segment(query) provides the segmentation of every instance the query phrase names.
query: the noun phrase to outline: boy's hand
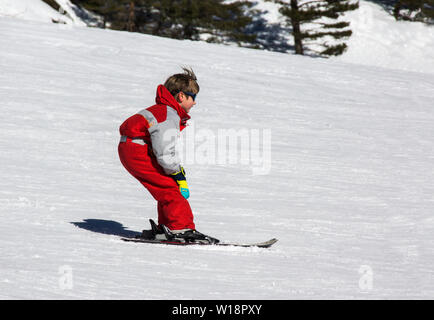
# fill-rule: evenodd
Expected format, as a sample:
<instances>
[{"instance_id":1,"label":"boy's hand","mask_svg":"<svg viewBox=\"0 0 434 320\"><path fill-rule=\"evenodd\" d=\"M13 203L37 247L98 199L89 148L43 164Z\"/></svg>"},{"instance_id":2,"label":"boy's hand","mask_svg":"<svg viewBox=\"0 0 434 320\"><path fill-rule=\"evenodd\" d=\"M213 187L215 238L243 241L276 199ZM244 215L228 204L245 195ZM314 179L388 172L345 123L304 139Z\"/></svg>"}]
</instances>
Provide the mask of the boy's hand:
<instances>
[{"instance_id":1,"label":"boy's hand","mask_svg":"<svg viewBox=\"0 0 434 320\"><path fill-rule=\"evenodd\" d=\"M184 198L187 199L188 199L190 195L188 185L185 176L185 172L183 167L181 167L181 171L171 174L172 178L176 181L179 186L180 191Z\"/></svg>"}]
</instances>

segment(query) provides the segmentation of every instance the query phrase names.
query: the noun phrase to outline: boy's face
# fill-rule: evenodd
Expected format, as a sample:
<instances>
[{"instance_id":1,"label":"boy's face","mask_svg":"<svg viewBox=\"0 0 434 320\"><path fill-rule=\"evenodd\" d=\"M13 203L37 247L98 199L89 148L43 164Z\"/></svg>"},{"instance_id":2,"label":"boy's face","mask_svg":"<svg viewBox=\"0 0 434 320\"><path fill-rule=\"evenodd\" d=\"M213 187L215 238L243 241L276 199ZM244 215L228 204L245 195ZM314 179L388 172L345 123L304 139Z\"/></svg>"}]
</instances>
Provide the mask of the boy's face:
<instances>
[{"instance_id":1,"label":"boy's face","mask_svg":"<svg viewBox=\"0 0 434 320\"><path fill-rule=\"evenodd\" d=\"M196 103L191 96L187 95L183 92L180 92L178 95L178 101L181 107L188 113L190 112L190 110Z\"/></svg>"}]
</instances>

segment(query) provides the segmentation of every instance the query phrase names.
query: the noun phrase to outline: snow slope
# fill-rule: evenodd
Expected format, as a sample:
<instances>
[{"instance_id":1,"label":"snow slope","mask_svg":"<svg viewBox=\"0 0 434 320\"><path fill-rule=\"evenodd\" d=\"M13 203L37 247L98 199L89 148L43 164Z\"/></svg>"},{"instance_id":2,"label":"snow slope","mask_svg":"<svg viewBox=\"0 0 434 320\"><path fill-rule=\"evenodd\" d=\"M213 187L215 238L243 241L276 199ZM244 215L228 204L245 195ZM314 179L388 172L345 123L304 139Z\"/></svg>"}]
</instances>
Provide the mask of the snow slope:
<instances>
[{"instance_id":1,"label":"snow slope","mask_svg":"<svg viewBox=\"0 0 434 320\"><path fill-rule=\"evenodd\" d=\"M68 0L56 0L56 1L64 11L63 13L57 11L41 0L0 0L0 17L5 16L12 17L25 20L45 22L52 22L54 21L66 24L72 24L78 26L87 26L76 14L72 7L72 3Z\"/></svg>"},{"instance_id":2,"label":"snow slope","mask_svg":"<svg viewBox=\"0 0 434 320\"><path fill-rule=\"evenodd\" d=\"M434 73L434 27L420 22L397 21L389 14L378 5L367 1L360 1L360 9L347 13L345 18L351 22L351 27L353 34L347 43L348 47L348 51L335 59L341 61L397 69L413 71Z\"/></svg>"},{"instance_id":3,"label":"snow slope","mask_svg":"<svg viewBox=\"0 0 434 320\"><path fill-rule=\"evenodd\" d=\"M359 10L347 12L340 20L350 22L350 27L353 33L347 42L348 49L343 55L336 57L331 57L332 60L403 70L434 73L434 27L419 22L397 21L379 5L369 1L359 0ZM263 12L262 18L266 20L268 26L278 25L283 26L287 25L285 18L278 11L279 6L272 2L258 0L254 2L253 8ZM292 36L284 34L290 32L280 29L280 38L276 39L281 42L284 38L293 46ZM313 26L303 26L303 28L313 28ZM309 45L310 49L314 49L313 45ZM294 52L291 48L288 52ZM299 3L309 2L306 0Z\"/></svg>"},{"instance_id":4,"label":"snow slope","mask_svg":"<svg viewBox=\"0 0 434 320\"><path fill-rule=\"evenodd\" d=\"M346 14L342 19L351 22L351 27L353 34L347 43L349 48L342 56L329 58L338 61L411 71L434 73L434 27L421 23L402 21L397 21L379 5L368 1L361 0L359 9ZM80 12L87 22L77 16L72 3L68 0L56 0L59 5L66 11L67 15L63 15L53 9L40 0L0 0L0 17L6 16L36 21L50 22L54 20L78 26L89 24L93 26L97 25L100 18L86 11ZM292 52L293 40L284 17L278 12L279 6L275 3L263 0L254 0L252 10L258 10L263 13L253 19L262 21L261 26L256 26L256 33L263 45L274 50Z\"/></svg>"},{"instance_id":5,"label":"snow slope","mask_svg":"<svg viewBox=\"0 0 434 320\"><path fill-rule=\"evenodd\" d=\"M186 41L179 41L143 35L26 21L3 17L0 21L0 97L1 115L0 156L0 299L274 299L317 298L348 299L432 298L434 293L433 269L434 141L434 75L350 64L334 61ZM277 237L280 241L271 249L195 247L172 247L126 243L119 240L119 235L132 234L148 227L148 218L157 218L155 201L123 168L117 157L118 128L124 119L154 102L155 87L171 74L180 70L179 65L192 65L198 76L202 90L192 111L193 125L184 131L184 136L195 129L196 160L185 164L198 230L228 241L254 241ZM249 133L271 133L271 168L255 175L255 164L265 152L244 160L237 156L233 162L200 161L204 137L217 137L220 129L243 129Z\"/></svg>"}]
</instances>

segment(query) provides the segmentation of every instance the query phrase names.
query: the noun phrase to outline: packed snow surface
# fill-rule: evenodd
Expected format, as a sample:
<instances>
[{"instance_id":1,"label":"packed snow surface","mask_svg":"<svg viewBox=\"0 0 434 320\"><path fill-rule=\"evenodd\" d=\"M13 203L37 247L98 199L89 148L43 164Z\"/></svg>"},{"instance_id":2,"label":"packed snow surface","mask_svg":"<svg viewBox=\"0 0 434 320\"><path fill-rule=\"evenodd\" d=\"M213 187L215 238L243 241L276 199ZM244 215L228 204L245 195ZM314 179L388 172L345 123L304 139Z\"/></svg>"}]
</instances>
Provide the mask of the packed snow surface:
<instances>
[{"instance_id":1,"label":"packed snow surface","mask_svg":"<svg viewBox=\"0 0 434 320\"><path fill-rule=\"evenodd\" d=\"M317 298L348 299L432 298L434 294L434 227L434 74L404 71L196 42L172 40L144 35L19 20L3 16L0 20L0 104L1 108L0 163L0 299L310 299ZM120 240L120 235L132 235L148 227L148 218L156 219L156 203L144 188L122 168L117 153L119 125L128 117L154 103L155 88L170 75L180 70L180 65L191 65L198 76L201 89L191 114L193 122L183 133L196 148L192 160L185 163L191 194L190 201L198 230L226 241L249 242L278 238L279 242L269 249L213 247L180 247L127 243ZM217 140L222 129L248 133L252 143L248 153L218 162L218 152L212 158L211 138ZM254 135L260 136L258 148L253 145Z\"/></svg>"}]
</instances>

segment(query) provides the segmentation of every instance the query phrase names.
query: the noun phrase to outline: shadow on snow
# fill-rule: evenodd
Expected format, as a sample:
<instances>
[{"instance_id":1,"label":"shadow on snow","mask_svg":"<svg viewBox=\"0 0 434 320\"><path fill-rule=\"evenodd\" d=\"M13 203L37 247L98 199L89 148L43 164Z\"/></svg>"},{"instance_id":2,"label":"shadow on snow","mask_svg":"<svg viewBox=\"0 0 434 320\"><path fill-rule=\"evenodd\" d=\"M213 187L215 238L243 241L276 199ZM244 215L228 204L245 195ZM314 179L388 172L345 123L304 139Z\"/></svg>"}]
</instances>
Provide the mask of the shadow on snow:
<instances>
[{"instance_id":1,"label":"shadow on snow","mask_svg":"<svg viewBox=\"0 0 434 320\"><path fill-rule=\"evenodd\" d=\"M133 231L129 230L120 223L115 221L110 220L90 219L84 219L83 222L71 222L71 224L83 229L94 232L99 233L110 235L114 235L122 237L133 237L137 235L141 234L141 232Z\"/></svg>"}]
</instances>

